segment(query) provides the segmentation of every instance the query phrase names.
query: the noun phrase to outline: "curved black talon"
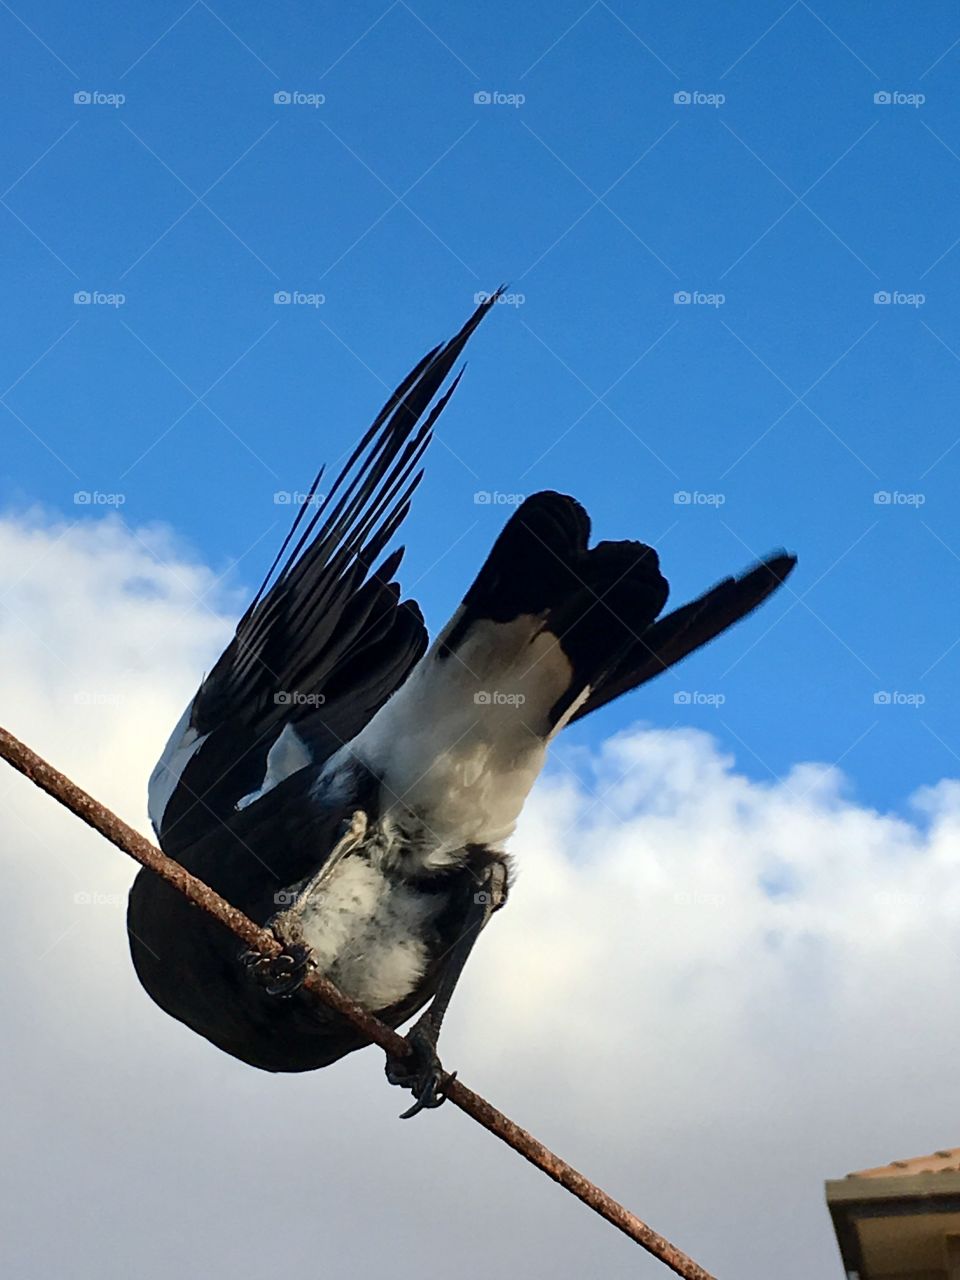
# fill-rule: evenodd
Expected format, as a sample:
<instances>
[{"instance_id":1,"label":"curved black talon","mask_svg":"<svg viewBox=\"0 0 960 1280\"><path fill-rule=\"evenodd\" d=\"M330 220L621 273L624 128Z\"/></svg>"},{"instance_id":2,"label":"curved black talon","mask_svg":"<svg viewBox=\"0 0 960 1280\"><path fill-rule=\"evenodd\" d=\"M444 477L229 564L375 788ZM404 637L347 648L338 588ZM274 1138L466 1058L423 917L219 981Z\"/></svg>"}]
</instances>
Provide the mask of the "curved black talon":
<instances>
[{"instance_id":1,"label":"curved black talon","mask_svg":"<svg viewBox=\"0 0 960 1280\"><path fill-rule=\"evenodd\" d=\"M401 1120L411 1118L426 1109L436 1109L446 1100L449 1087L456 1078L456 1072L447 1073L443 1068L436 1051L435 1037L428 1028L415 1025L405 1038L411 1049L411 1053L402 1057L388 1056L385 1069L389 1083L412 1090L415 1098L414 1104L400 1116Z\"/></svg>"},{"instance_id":2,"label":"curved black talon","mask_svg":"<svg viewBox=\"0 0 960 1280\"><path fill-rule=\"evenodd\" d=\"M417 1097L416 1102L406 1111L400 1114L401 1119L411 1118L424 1109L435 1109L447 1100L449 1087L457 1079L457 1072L447 1073L441 1070L435 1078L431 1078L426 1092Z\"/></svg>"},{"instance_id":3,"label":"curved black talon","mask_svg":"<svg viewBox=\"0 0 960 1280\"><path fill-rule=\"evenodd\" d=\"M249 950L242 953L240 959L246 970L263 988L267 995L288 999L300 989L313 962L310 948L301 943L287 943L280 954L274 957L268 957L257 951Z\"/></svg>"}]
</instances>

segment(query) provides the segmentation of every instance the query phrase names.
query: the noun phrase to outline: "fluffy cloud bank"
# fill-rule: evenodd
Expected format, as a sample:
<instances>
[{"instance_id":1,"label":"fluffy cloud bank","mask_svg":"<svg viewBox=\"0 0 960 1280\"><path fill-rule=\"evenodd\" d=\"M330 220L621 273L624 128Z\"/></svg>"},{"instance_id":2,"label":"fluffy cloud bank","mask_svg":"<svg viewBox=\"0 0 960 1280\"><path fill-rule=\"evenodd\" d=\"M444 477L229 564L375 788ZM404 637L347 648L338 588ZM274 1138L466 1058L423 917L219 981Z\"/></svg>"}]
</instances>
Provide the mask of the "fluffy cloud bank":
<instances>
[{"instance_id":1,"label":"fluffy cloud bank","mask_svg":"<svg viewBox=\"0 0 960 1280\"><path fill-rule=\"evenodd\" d=\"M821 1193L824 1177L956 1142L953 1064L960 1046L954 1007L960 984L960 782L938 779L911 798L907 818L862 807L841 771L802 761L777 783L751 780L708 734L638 727L611 740L575 775L564 767L564 745L529 804L513 846L519 871L512 901L482 939L450 1016L444 1052L448 1065L711 1268L743 1279L841 1274ZM378 1052L369 1050L316 1075L278 1079L233 1063L159 1013L138 988L127 960L121 903L133 873L128 861L10 771L0 772L0 822L5 880L2 1089L9 1110L6 1189L0 1213L11 1274L82 1276L231 1275L231 1268L309 1274L451 1275L654 1276L661 1269L450 1108L398 1125L402 1099L382 1083ZM161 530L129 530L118 518L61 525L38 516L0 521L0 721L145 830L144 784L166 734L230 631L238 600Z\"/></svg>"}]
</instances>

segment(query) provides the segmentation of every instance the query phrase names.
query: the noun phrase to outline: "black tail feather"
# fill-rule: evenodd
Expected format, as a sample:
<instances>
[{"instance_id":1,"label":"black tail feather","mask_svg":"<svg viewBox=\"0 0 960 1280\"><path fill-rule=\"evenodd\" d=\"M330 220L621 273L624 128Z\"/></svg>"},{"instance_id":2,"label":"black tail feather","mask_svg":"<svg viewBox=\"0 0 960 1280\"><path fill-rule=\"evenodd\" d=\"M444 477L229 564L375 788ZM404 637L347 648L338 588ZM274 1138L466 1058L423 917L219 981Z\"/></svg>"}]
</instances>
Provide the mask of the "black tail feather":
<instances>
[{"instance_id":1,"label":"black tail feather","mask_svg":"<svg viewBox=\"0 0 960 1280\"><path fill-rule=\"evenodd\" d=\"M548 491L534 494L519 507L500 534L478 576L464 598L462 610L441 642L440 653L454 652L474 625L481 621L504 624L521 617L531 617L530 640L544 632L552 635L572 669L568 685L552 706L542 708L551 731L588 686L596 689L618 666L626 652L641 639L664 606L668 589L653 548L636 541L604 542L588 549L590 522L584 508L571 497Z\"/></svg>"},{"instance_id":2,"label":"black tail feather","mask_svg":"<svg viewBox=\"0 0 960 1280\"><path fill-rule=\"evenodd\" d=\"M617 667L576 712L571 721L578 719L652 679L713 639L756 608L782 584L796 566L797 558L785 552L777 552L739 577L726 579L702 596L661 618L624 654Z\"/></svg>"},{"instance_id":3,"label":"black tail feather","mask_svg":"<svg viewBox=\"0 0 960 1280\"><path fill-rule=\"evenodd\" d=\"M548 490L529 497L507 522L439 647L441 655L456 651L479 622L506 624L522 617L530 617L529 642L544 632L551 634L571 667L570 678L552 706L540 707L547 730L580 718L653 678L708 642L760 605L791 573L797 558L779 551L741 576L728 578L697 599L660 618L669 591L654 549L637 541L601 542L589 549L590 520L584 508L572 498Z\"/></svg>"}]
</instances>

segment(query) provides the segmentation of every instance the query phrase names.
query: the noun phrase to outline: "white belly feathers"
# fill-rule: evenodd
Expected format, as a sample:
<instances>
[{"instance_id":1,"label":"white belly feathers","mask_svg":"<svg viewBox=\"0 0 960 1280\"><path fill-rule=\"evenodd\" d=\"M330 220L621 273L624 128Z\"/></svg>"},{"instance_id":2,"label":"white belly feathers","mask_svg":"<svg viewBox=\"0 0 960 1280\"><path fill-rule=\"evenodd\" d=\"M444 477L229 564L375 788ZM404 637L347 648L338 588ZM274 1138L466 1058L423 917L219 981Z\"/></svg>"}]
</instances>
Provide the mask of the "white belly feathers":
<instances>
[{"instance_id":1,"label":"white belly feathers","mask_svg":"<svg viewBox=\"0 0 960 1280\"><path fill-rule=\"evenodd\" d=\"M428 925L445 904L444 894L426 894L390 879L362 856L345 857L328 880L319 885L303 908L299 922L304 942L310 947L319 972L347 994L372 1010L382 1009L411 994L422 976L429 958L423 936Z\"/></svg>"}]
</instances>

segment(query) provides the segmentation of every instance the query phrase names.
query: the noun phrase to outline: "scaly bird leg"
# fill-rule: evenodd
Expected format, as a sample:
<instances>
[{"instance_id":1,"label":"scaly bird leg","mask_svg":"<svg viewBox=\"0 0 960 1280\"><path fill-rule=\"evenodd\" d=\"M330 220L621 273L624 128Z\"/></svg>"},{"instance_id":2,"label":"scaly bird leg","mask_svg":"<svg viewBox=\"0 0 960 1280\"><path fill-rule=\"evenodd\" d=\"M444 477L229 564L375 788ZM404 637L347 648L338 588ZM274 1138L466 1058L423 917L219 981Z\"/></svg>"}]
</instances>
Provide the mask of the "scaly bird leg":
<instances>
[{"instance_id":1,"label":"scaly bird leg","mask_svg":"<svg viewBox=\"0 0 960 1280\"><path fill-rule=\"evenodd\" d=\"M490 863L467 911L462 934L447 954L436 992L428 1009L421 1015L405 1037L412 1052L402 1057L387 1056L386 1073L389 1082L412 1091L416 1101L400 1118L411 1118L422 1110L436 1108L444 1101L450 1084L456 1077L456 1073L445 1073L437 1053L437 1043L442 1022L465 964L480 933L494 911L505 902L507 874L504 862Z\"/></svg>"},{"instance_id":2,"label":"scaly bird leg","mask_svg":"<svg viewBox=\"0 0 960 1280\"><path fill-rule=\"evenodd\" d=\"M298 991L313 963L310 948L303 942L301 922L303 910L317 889L342 859L362 844L367 832L368 820L365 812L357 810L340 827L337 841L317 873L295 890L291 905L271 918L267 925L284 947L277 957L266 957L256 951L248 950L241 953L240 962L263 988L268 995L286 998Z\"/></svg>"}]
</instances>

